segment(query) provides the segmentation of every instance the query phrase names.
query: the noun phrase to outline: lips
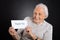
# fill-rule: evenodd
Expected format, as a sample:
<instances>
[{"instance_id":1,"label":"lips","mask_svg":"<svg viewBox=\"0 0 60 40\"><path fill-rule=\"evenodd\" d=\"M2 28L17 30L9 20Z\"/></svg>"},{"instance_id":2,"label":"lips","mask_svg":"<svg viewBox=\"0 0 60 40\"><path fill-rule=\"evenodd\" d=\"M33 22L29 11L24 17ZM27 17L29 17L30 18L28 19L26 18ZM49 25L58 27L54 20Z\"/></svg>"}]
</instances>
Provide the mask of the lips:
<instances>
[{"instance_id":1,"label":"lips","mask_svg":"<svg viewBox=\"0 0 60 40\"><path fill-rule=\"evenodd\" d=\"M38 19L34 18L36 19L33 20L40 20Z\"/></svg>"}]
</instances>

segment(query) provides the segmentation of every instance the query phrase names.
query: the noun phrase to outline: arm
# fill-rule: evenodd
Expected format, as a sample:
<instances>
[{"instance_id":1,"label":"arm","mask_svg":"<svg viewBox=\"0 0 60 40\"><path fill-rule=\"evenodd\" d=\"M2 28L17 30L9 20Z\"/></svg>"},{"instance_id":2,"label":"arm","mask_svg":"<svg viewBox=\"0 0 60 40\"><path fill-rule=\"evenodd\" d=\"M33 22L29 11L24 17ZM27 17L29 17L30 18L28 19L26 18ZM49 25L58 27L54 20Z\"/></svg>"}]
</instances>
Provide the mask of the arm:
<instances>
[{"instance_id":1,"label":"arm","mask_svg":"<svg viewBox=\"0 0 60 40\"><path fill-rule=\"evenodd\" d=\"M17 34L18 32L19 38L20 39L23 34L24 29L18 29Z\"/></svg>"},{"instance_id":2,"label":"arm","mask_svg":"<svg viewBox=\"0 0 60 40\"><path fill-rule=\"evenodd\" d=\"M35 40L42 40L42 39L38 37L34 34L31 34L32 39Z\"/></svg>"},{"instance_id":3,"label":"arm","mask_svg":"<svg viewBox=\"0 0 60 40\"><path fill-rule=\"evenodd\" d=\"M33 39L33 40L37 39L38 40L52 40L52 34L53 30L52 25L50 25L45 33L43 37L43 39L42 39L38 37L36 37L36 35L32 34L34 35L31 35Z\"/></svg>"},{"instance_id":4,"label":"arm","mask_svg":"<svg viewBox=\"0 0 60 40\"><path fill-rule=\"evenodd\" d=\"M20 37L19 35L20 31L19 33L15 31L16 30L12 27L9 27L9 31L8 29L10 35L11 35L14 40L20 40L21 35Z\"/></svg>"},{"instance_id":5,"label":"arm","mask_svg":"<svg viewBox=\"0 0 60 40\"><path fill-rule=\"evenodd\" d=\"M28 36L29 34L33 40L42 40L42 39L38 37L34 34L33 35L31 27L26 27L25 30Z\"/></svg>"},{"instance_id":6,"label":"arm","mask_svg":"<svg viewBox=\"0 0 60 40\"><path fill-rule=\"evenodd\" d=\"M44 35L43 40L52 40L52 26L49 26L48 30L46 31Z\"/></svg>"},{"instance_id":7,"label":"arm","mask_svg":"<svg viewBox=\"0 0 60 40\"><path fill-rule=\"evenodd\" d=\"M20 40L20 36L18 35L12 35L12 38L15 40Z\"/></svg>"}]
</instances>

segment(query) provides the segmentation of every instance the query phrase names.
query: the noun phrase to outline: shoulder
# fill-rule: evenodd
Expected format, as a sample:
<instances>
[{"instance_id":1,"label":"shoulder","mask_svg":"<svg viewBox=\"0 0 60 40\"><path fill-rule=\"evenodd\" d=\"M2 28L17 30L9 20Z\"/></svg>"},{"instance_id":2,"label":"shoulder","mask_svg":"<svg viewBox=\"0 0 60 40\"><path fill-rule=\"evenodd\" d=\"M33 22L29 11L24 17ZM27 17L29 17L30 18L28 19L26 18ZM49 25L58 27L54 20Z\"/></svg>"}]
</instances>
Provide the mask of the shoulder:
<instances>
[{"instance_id":1,"label":"shoulder","mask_svg":"<svg viewBox=\"0 0 60 40\"><path fill-rule=\"evenodd\" d=\"M29 20L30 19L29 15L28 17L25 17L24 20Z\"/></svg>"},{"instance_id":2,"label":"shoulder","mask_svg":"<svg viewBox=\"0 0 60 40\"><path fill-rule=\"evenodd\" d=\"M32 21L32 19L31 21L32 17L28 17L30 16L26 17L23 19L28 21L28 22Z\"/></svg>"},{"instance_id":3,"label":"shoulder","mask_svg":"<svg viewBox=\"0 0 60 40\"><path fill-rule=\"evenodd\" d=\"M53 29L53 25L49 23L46 21L45 22L46 24L48 29Z\"/></svg>"}]
</instances>

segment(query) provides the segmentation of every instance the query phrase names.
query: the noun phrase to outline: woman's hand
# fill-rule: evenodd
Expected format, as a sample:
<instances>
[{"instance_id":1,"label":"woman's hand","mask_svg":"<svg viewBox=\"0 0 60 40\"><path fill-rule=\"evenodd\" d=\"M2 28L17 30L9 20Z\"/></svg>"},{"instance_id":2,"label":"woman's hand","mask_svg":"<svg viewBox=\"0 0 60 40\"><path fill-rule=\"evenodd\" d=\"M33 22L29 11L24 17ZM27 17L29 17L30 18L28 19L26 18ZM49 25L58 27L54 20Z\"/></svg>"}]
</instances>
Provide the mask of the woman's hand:
<instances>
[{"instance_id":1,"label":"woman's hand","mask_svg":"<svg viewBox=\"0 0 60 40\"><path fill-rule=\"evenodd\" d=\"M32 37L34 39L32 40L36 40L36 38L37 38L35 34L32 33L32 28L28 26L25 28L26 33ZM37 40L41 40L39 37Z\"/></svg>"},{"instance_id":2,"label":"woman's hand","mask_svg":"<svg viewBox=\"0 0 60 40\"><path fill-rule=\"evenodd\" d=\"M8 29L9 34L13 37L14 40L18 40L19 38L19 36L13 27L9 27L9 31Z\"/></svg>"},{"instance_id":3,"label":"woman's hand","mask_svg":"<svg viewBox=\"0 0 60 40\"><path fill-rule=\"evenodd\" d=\"M32 28L28 26L25 28L26 33L32 37L33 39L34 40L35 40L36 36L36 35L32 33Z\"/></svg>"},{"instance_id":4,"label":"woman's hand","mask_svg":"<svg viewBox=\"0 0 60 40\"><path fill-rule=\"evenodd\" d=\"M14 35L18 34L17 33L13 27L9 27L9 31L8 29L9 34L13 36Z\"/></svg>"},{"instance_id":5,"label":"woman's hand","mask_svg":"<svg viewBox=\"0 0 60 40\"><path fill-rule=\"evenodd\" d=\"M33 34L32 33L32 28L28 26L25 28L26 33L29 35Z\"/></svg>"}]
</instances>

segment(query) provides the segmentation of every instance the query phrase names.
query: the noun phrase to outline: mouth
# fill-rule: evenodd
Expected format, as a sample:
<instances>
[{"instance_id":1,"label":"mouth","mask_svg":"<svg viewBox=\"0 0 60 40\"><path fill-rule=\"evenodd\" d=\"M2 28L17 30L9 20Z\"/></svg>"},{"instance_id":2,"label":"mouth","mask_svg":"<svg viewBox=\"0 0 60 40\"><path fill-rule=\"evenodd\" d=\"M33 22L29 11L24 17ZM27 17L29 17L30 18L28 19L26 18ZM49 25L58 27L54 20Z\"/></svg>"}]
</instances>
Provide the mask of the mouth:
<instances>
[{"instance_id":1,"label":"mouth","mask_svg":"<svg viewBox=\"0 0 60 40\"><path fill-rule=\"evenodd\" d=\"M34 20L40 20L38 17L38 19L34 18Z\"/></svg>"}]
</instances>

